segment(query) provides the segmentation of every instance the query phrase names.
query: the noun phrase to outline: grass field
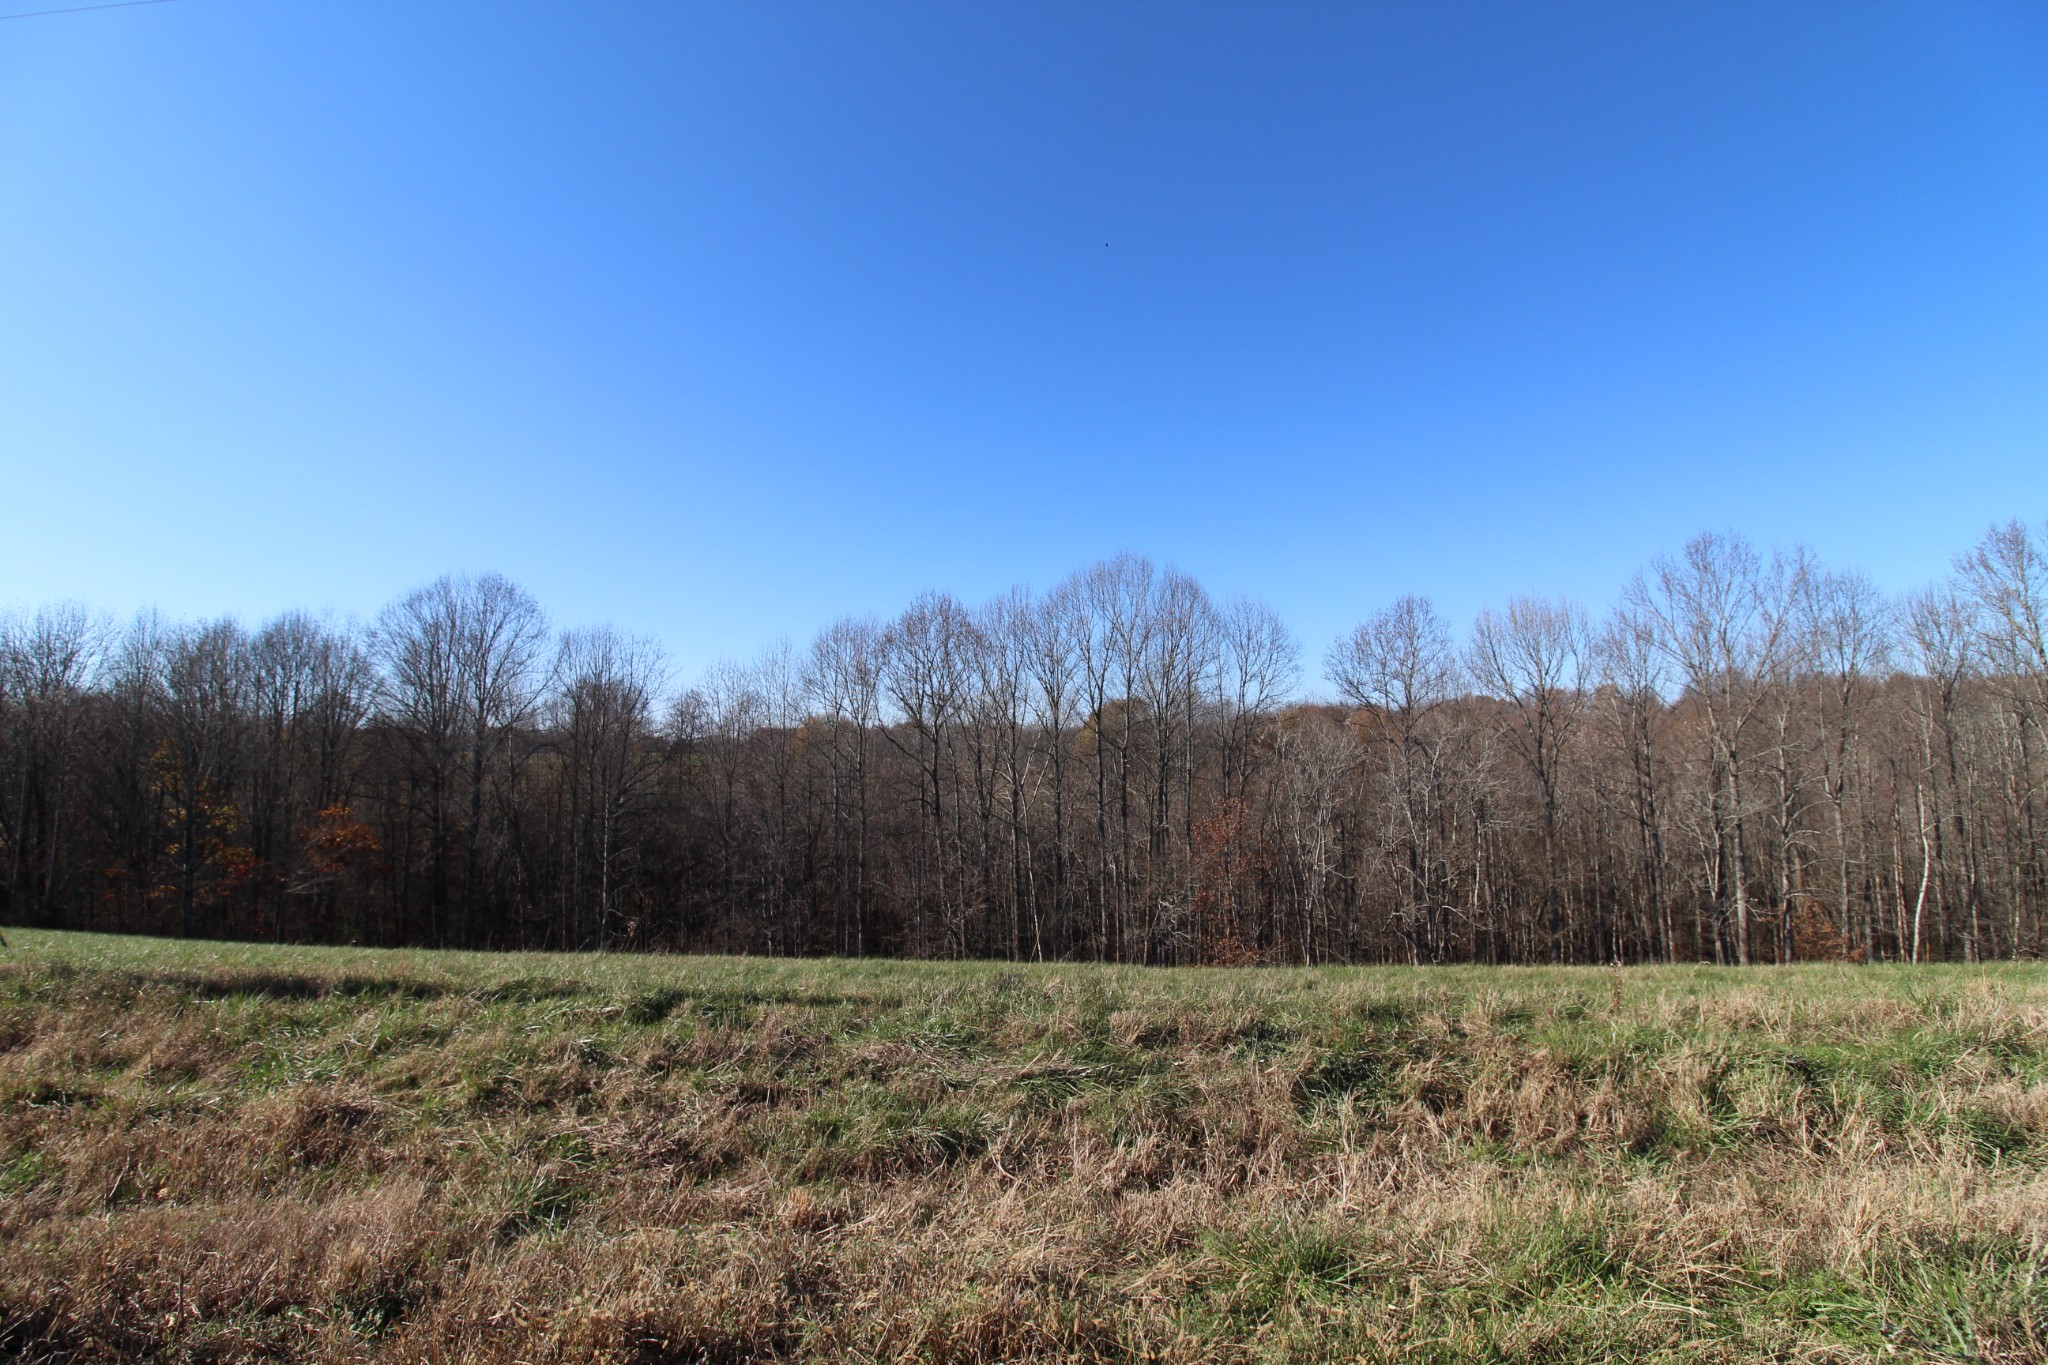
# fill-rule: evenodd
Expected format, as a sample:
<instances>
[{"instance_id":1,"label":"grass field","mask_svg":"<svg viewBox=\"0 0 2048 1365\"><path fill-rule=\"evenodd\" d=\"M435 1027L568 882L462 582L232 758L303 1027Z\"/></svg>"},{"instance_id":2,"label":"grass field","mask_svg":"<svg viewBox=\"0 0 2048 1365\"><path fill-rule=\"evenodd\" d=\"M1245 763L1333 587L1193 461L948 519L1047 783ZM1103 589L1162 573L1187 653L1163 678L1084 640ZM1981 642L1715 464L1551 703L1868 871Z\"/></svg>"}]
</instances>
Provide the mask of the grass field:
<instances>
[{"instance_id":1,"label":"grass field","mask_svg":"<svg viewBox=\"0 0 2048 1365\"><path fill-rule=\"evenodd\" d=\"M596 1360L2048 1360L2048 969L1989 968L1146 970L1070 966L482 955L254 947L14 931L0 957L0 1355L41 1359Z\"/></svg>"}]
</instances>

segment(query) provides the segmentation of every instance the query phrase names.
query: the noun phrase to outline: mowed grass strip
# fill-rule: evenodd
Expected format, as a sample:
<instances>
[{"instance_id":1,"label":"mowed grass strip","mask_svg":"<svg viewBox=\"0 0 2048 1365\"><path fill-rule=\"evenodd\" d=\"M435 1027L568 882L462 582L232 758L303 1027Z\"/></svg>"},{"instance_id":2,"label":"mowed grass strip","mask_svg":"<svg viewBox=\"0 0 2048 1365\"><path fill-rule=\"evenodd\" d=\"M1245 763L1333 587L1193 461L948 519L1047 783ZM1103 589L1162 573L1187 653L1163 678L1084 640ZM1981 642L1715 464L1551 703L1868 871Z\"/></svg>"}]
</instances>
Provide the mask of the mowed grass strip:
<instances>
[{"instance_id":1,"label":"mowed grass strip","mask_svg":"<svg viewBox=\"0 0 2048 1365\"><path fill-rule=\"evenodd\" d=\"M2048 970L2032 965L1972 968L1175 970L986 964L545 956L279 948L13 931L0 962L0 1355L32 1360L1667 1361L2048 1360Z\"/></svg>"}]
</instances>

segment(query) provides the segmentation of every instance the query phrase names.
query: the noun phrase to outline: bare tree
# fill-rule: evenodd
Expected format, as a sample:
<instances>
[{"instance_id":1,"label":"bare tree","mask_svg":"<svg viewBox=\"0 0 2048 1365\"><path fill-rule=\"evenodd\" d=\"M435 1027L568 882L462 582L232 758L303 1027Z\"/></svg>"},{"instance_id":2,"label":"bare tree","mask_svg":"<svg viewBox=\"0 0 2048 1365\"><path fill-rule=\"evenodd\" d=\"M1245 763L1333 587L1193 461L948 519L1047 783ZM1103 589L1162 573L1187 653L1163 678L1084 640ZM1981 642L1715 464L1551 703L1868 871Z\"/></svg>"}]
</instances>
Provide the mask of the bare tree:
<instances>
[{"instance_id":1,"label":"bare tree","mask_svg":"<svg viewBox=\"0 0 2048 1365\"><path fill-rule=\"evenodd\" d=\"M2008 804L2015 809L2007 840L2015 846L2005 860L2038 886L2048 871L2048 850L2043 847L2048 814L2041 809L2044 783L2035 776L2042 752L2048 747L2048 527L2038 535L2018 520L1991 529L1957 564L1960 587L1974 602L1979 630L1977 645L1984 659L1986 679L2003 697L2009 709L2010 746L2006 759ZM2024 935L2021 894L2011 897L2009 933L2015 952ZM2043 917L2036 911L2034 940L2040 941Z\"/></svg>"},{"instance_id":2,"label":"bare tree","mask_svg":"<svg viewBox=\"0 0 2048 1365\"><path fill-rule=\"evenodd\" d=\"M456 580L456 641L457 675L466 729L468 768L468 818L466 828L462 942L477 943L477 914L481 885L480 856L485 835L484 804L487 783L495 764L509 753L516 734L533 719L548 681L542 672L549 631L539 604L516 585L492 573L473 580Z\"/></svg>"},{"instance_id":3,"label":"bare tree","mask_svg":"<svg viewBox=\"0 0 2048 1365\"><path fill-rule=\"evenodd\" d=\"M940 927L948 955L961 955L965 950L964 927L959 919L947 821L958 816L947 803L953 735L967 700L974 628L969 611L948 594L924 594L891 626L885 637L884 692L910 729L905 740L886 730L891 743L915 764L920 777L919 811L921 831L917 906L920 916Z\"/></svg>"},{"instance_id":4,"label":"bare tree","mask_svg":"<svg viewBox=\"0 0 2048 1365\"><path fill-rule=\"evenodd\" d=\"M1358 744L1347 726L1304 708L1282 719L1276 742L1283 820L1298 897L1299 959L1303 966L1316 963L1329 937L1328 901L1341 857L1338 836L1342 794L1347 776L1359 758Z\"/></svg>"},{"instance_id":5,"label":"bare tree","mask_svg":"<svg viewBox=\"0 0 2048 1365\"><path fill-rule=\"evenodd\" d=\"M160 701L164 738L155 756L156 775L166 798L171 831L180 937L193 934L202 891L211 891L211 880L242 874L248 850L234 845L237 821L233 791L247 740L245 707L251 675L247 638L237 624L226 620L180 632L170 642Z\"/></svg>"},{"instance_id":6,"label":"bare tree","mask_svg":"<svg viewBox=\"0 0 2048 1365\"><path fill-rule=\"evenodd\" d=\"M749 840L749 787L757 738L770 724L771 707L755 671L730 660L712 666L703 684L679 700L670 726L678 739L696 738L709 752L706 820L712 849L712 889L727 951L751 950L756 943L772 950L766 902L757 889L763 880Z\"/></svg>"},{"instance_id":7,"label":"bare tree","mask_svg":"<svg viewBox=\"0 0 2048 1365\"><path fill-rule=\"evenodd\" d=\"M1747 966L1752 957L1743 789L1746 732L1765 696L1765 681L1779 672L1791 640L1787 587L1794 572L1779 558L1768 563L1741 537L1707 533L1693 539L1678 558L1659 557L1647 576L1638 576L1625 597L1630 609L1654 625L1654 636L1705 717L1713 754L1711 808L1715 839L1726 854L1715 876L1714 897L1736 961Z\"/></svg>"},{"instance_id":8,"label":"bare tree","mask_svg":"<svg viewBox=\"0 0 2048 1365\"><path fill-rule=\"evenodd\" d=\"M430 904L436 937L447 934L448 857L460 800L463 880L457 942L475 943L488 786L517 731L532 720L545 690L541 668L549 634L539 605L521 589L494 573L480 577L448 576L405 596L382 613L373 639L385 674L384 707L407 738L417 801L427 821L430 845Z\"/></svg>"},{"instance_id":9,"label":"bare tree","mask_svg":"<svg viewBox=\"0 0 2048 1365\"><path fill-rule=\"evenodd\" d=\"M1170 567L1160 574L1149 607L1151 624L1135 675L1135 690L1149 718L1153 760L1150 787L1147 857L1148 891L1143 906L1144 961L1155 964L1192 947L1194 941L1193 826L1194 821L1195 743L1201 702L1210 692L1218 657L1219 637L1215 611L1205 591L1188 575Z\"/></svg>"},{"instance_id":10,"label":"bare tree","mask_svg":"<svg viewBox=\"0 0 2048 1365\"><path fill-rule=\"evenodd\" d=\"M59 874L65 866L66 809L75 788L78 760L74 747L84 719L82 712L102 645L102 632L82 605L64 602L43 608L23 620L0 622L0 741L15 778L0 801L0 839L6 843L6 907L17 910L32 903L43 915L62 919Z\"/></svg>"},{"instance_id":11,"label":"bare tree","mask_svg":"<svg viewBox=\"0 0 2048 1365\"><path fill-rule=\"evenodd\" d=\"M1224 606L1219 617L1221 659L1217 677L1225 730L1222 781L1225 796L1243 800L1247 797L1252 765L1251 748L1256 730L1283 702L1295 696L1301 682L1302 658L1300 645L1286 625L1268 605L1242 595Z\"/></svg>"},{"instance_id":12,"label":"bare tree","mask_svg":"<svg viewBox=\"0 0 2048 1365\"><path fill-rule=\"evenodd\" d=\"M1026 589L1018 588L987 603L976 615L974 689L978 700L970 710L987 757L987 812L983 818L985 896L996 894L994 865L998 851L1006 856L1005 881L1000 896L1007 910L1003 951L1007 956L1040 959L1044 956L1043 929L1033 888L1026 797L1035 775L1035 756L1027 739L1031 713L1033 641L1039 610ZM991 847L996 827L1000 826L1002 850Z\"/></svg>"},{"instance_id":13,"label":"bare tree","mask_svg":"<svg viewBox=\"0 0 2048 1365\"><path fill-rule=\"evenodd\" d=\"M1226 957L1240 957L1253 950L1264 932L1260 922L1271 899L1256 873L1263 851L1262 814L1254 809L1256 778L1268 759L1258 746L1273 736L1276 713L1300 691L1302 660L1299 642L1271 608L1249 597L1238 597L1225 606L1217 617L1219 658L1216 666L1218 802L1206 825L1205 876L1211 881L1206 899L1198 888L1196 938L1210 940L1214 951ZM1204 899L1214 905L1216 923L1202 922Z\"/></svg>"},{"instance_id":14,"label":"bare tree","mask_svg":"<svg viewBox=\"0 0 2048 1365\"><path fill-rule=\"evenodd\" d=\"M1444 723L1445 711L1463 680L1448 626L1426 598L1407 595L1375 614L1330 648L1325 667L1343 698L1361 711L1356 721L1377 756L1375 775L1388 792L1382 805L1390 824L1381 841L1380 860L1397 873L1400 896L1393 918L1403 927L1413 956L1436 958L1444 951L1453 899L1448 854L1453 821L1445 767L1459 738L1455 727Z\"/></svg>"},{"instance_id":15,"label":"bare tree","mask_svg":"<svg viewBox=\"0 0 2048 1365\"><path fill-rule=\"evenodd\" d=\"M811 705L822 711L830 723L831 811L837 870L832 889L834 951L861 957L866 952L866 927L869 915L873 737L882 720L883 630L871 617L836 621L815 639L803 679Z\"/></svg>"},{"instance_id":16,"label":"bare tree","mask_svg":"<svg viewBox=\"0 0 2048 1365\"><path fill-rule=\"evenodd\" d=\"M1130 939L1132 886L1137 876L1132 835L1134 740L1143 719L1136 701L1137 680L1154 625L1152 601L1156 571L1149 559L1126 553L1095 564L1077 580L1090 629L1080 636L1082 668L1090 705L1096 793L1097 899L1101 952L1112 957L1123 952ZM1110 782L1112 758L1115 776L1113 794Z\"/></svg>"},{"instance_id":17,"label":"bare tree","mask_svg":"<svg viewBox=\"0 0 2048 1365\"><path fill-rule=\"evenodd\" d=\"M661 655L655 644L602 628L567 632L562 639L555 673L561 684L556 727L563 739L572 841L568 881L570 946L608 949L617 923L620 894L630 867L629 826L657 766L651 743L654 698L662 679Z\"/></svg>"},{"instance_id":18,"label":"bare tree","mask_svg":"<svg viewBox=\"0 0 2048 1365\"><path fill-rule=\"evenodd\" d=\"M1962 862L1963 901L1968 926L1964 936L1964 957L1971 961L1982 960L1986 935L1986 909L1980 860L1969 810L1971 795L1962 759L1964 686L1977 670L1979 629L1971 605L1952 589L1936 589L1909 596L1903 606L1903 633L1919 679L1919 709L1925 748L1932 749L1938 738L1942 768L1947 780L1950 812L1947 824L1956 855Z\"/></svg>"},{"instance_id":19,"label":"bare tree","mask_svg":"<svg viewBox=\"0 0 2048 1365\"><path fill-rule=\"evenodd\" d=\"M1576 735L1585 712L1589 630L1583 610L1568 601L1518 596L1501 615L1484 609L1477 618L1467 656L1468 667L1480 686L1509 704L1508 741L1534 778L1539 796L1543 853L1543 886L1551 961L1563 960L1563 921L1557 870L1559 831L1559 774L1564 751Z\"/></svg>"},{"instance_id":20,"label":"bare tree","mask_svg":"<svg viewBox=\"0 0 2048 1365\"><path fill-rule=\"evenodd\" d=\"M1856 860L1849 829L1850 785L1862 768L1862 717L1876 677L1881 677L1891 662L1890 606L1866 575L1821 570L1805 574L1799 601L1800 628L1805 636L1801 652L1815 670L1821 744L1821 779L1831 818L1835 857L1835 919L1837 932L1846 939L1852 931L1852 876Z\"/></svg>"},{"instance_id":21,"label":"bare tree","mask_svg":"<svg viewBox=\"0 0 2048 1365\"><path fill-rule=\"evenodd\" d=\"M436 942L446 939L450 851L453 837L462 705L458 651L459 605L453 581L445 578L391 603L378 618L371 640L379 668L378 710L404 746L406 813L425 826L427 937ZM415 860L408 856L401 862L400 902L410 901L405 876L411 872Z\"/></svg>"},{"instance_id":22,"label":"bare tree","mask_svg":"<svg viewBox=\"0 0 2048 1365\"><path fill-rule=\"evenodd\" d=\"M287 906L292 896L319 895L330 878L323 876L293 877L292 870L303 862L301 845L325 821L330 825L340 818L349 796L352 755L372 698L370 664L353 634L294 611L270 623L250 642L250 703L254 713L254 758L252 763L250 830L252 851L264 873L264 892L272 898L272 936L281 942L287 934Z\"/></svg>"},{"instance_id":23,"label":"bare tree","mask_svg":"<svg viewBox=\"0 0 2048 1365\"><path fill-rule=\"evenodd\" d=\"M2010 524L1960 558L1955 577L1893 612L1866 579L1712 535L1645 570L1595 642L1576 607L1527 597L1479 617L1465 649L1424 599L1394 601L1333 645L1326 664L1342 708L1299 696L1298 649L1271 610L1244 600L1217 609L1194 579L1129 554L1094 565L1037 600L1020 588L975 611L928 593L892 622L841 621L809 646L717 668L664 708L652 648L607 630L573 632L553 649L532 600L501 580L444 579L398 599L369 633L291 613L247 637L231 622L179 626L148 615L114 636L71 608L0 623L0 859L5 911L50 923L336 941L1108 959L1125 962L1646 960L1692 954L1739 962L1815 954L1946 961L2040 952L2048 932L2048 684L2042 532Z\"/></svg>"},{"instance_id":24,"label":"bare tree","mask_svg":"<svg viewBox=\"0 0 2048 1365\"><path fill-rule=\"evenodd\" d=\"M1069 891L1070 856L1065 808L1067 737L1076 715L1079 662L1087 629L1085 610L1076 587L1071 582L1045 598L1024 623L1025 665L1036 692L1038 722L1046 736L1049 766L1051 873L1052 877L1051 918L1060 933L1070 931L1072 910Z\"/></svg>"},{"instance_id":25,"label":"bare tree","mask_svg":"<svg viewBox=\"0 0 2048 1365\"><path fill-rule=\"evenodd\" d=\"M1676 951L1667 872L1664 811L1659 778L1659 733L1668 679L1651 620L1625 606L1612 614L1596 645L1602 684L1598 697L1617 747L1628 757L1630 805L1637 834L1641 885L1640 900L1649 930L1646 936L1649 955L1673 961Z\"/></svg>"},{"instance_id":26,"label":"bare tree","mask_svg":"<svg viewBox=\"0 0 2048 1365\"><path fill-rule=\"evenodd\" d=\"M2048 527L2039 539L2025 524L2016 520L1988 531L1975 548L1957 561L1961 586L1974 600L1981 615L1981 641L1993 668L2014 680L2027 682L2027 700L2037 705L2048 682L2048 543Z\"/></svg>"}]
</instances>

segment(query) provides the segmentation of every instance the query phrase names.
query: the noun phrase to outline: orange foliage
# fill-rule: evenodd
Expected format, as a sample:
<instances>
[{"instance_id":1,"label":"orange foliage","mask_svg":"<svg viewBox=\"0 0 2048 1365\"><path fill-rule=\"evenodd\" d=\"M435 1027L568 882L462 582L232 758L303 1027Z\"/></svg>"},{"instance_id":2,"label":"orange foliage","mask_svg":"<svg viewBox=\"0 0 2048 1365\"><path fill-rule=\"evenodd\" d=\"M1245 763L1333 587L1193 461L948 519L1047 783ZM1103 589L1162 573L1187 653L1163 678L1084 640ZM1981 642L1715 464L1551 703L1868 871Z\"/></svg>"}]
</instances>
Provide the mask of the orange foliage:
<instances>
[{"instance_id":1,"label":"orange foliage","mask_svg":"<svg viewBox=\"0 0 2048 1365\"><path fill-rule=\"evenodd\" d=\"M322 809L305 832L309 856L315 870L322 876L334 876L353 870L376 870L384 850L373 829L355 818L349 807L336 805Z\"/></svg>"},{"instance_id":2,"label":"orange foliage","mask_svg":"<svg viewBox=\"0 0 2048 1365\"><path fill-rule=\"evenodd\" d=\"M1192 835L1196 877L1197 961L1205 965L1253 965L1265 960L1265 955L1256 943L1246 943L1238 892L1247 879L1270 868L1273 857L1262 836L1248 829L1248 812L1243 802L1232 797L1214 814L1196 822Z\"/></svg>"}]
</instances>

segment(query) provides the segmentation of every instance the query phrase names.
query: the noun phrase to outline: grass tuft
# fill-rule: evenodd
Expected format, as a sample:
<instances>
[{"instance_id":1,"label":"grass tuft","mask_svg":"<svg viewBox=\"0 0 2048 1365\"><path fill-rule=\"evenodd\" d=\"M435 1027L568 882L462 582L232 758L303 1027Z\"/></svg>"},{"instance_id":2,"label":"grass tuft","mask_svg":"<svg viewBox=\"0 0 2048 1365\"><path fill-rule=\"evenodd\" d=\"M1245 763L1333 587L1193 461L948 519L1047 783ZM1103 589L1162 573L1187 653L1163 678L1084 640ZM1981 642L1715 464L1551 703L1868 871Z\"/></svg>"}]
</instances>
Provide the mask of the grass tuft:
<instances>
[{"instance_id":1,"label":"grass tuft","mask_svg":"<svg viewBox=\"0 0 2048 1365\"><path fill-rule=\"evenodd\" d=\"M0 968L0 1355L25 1360L1242 1362L1916 1360L2009 1364L2048 1359L2048 969L2035 964L1920 968L1143 971L1127 967L519 956L182 943L18 931Z\"/></svg>"}]
</instances>

